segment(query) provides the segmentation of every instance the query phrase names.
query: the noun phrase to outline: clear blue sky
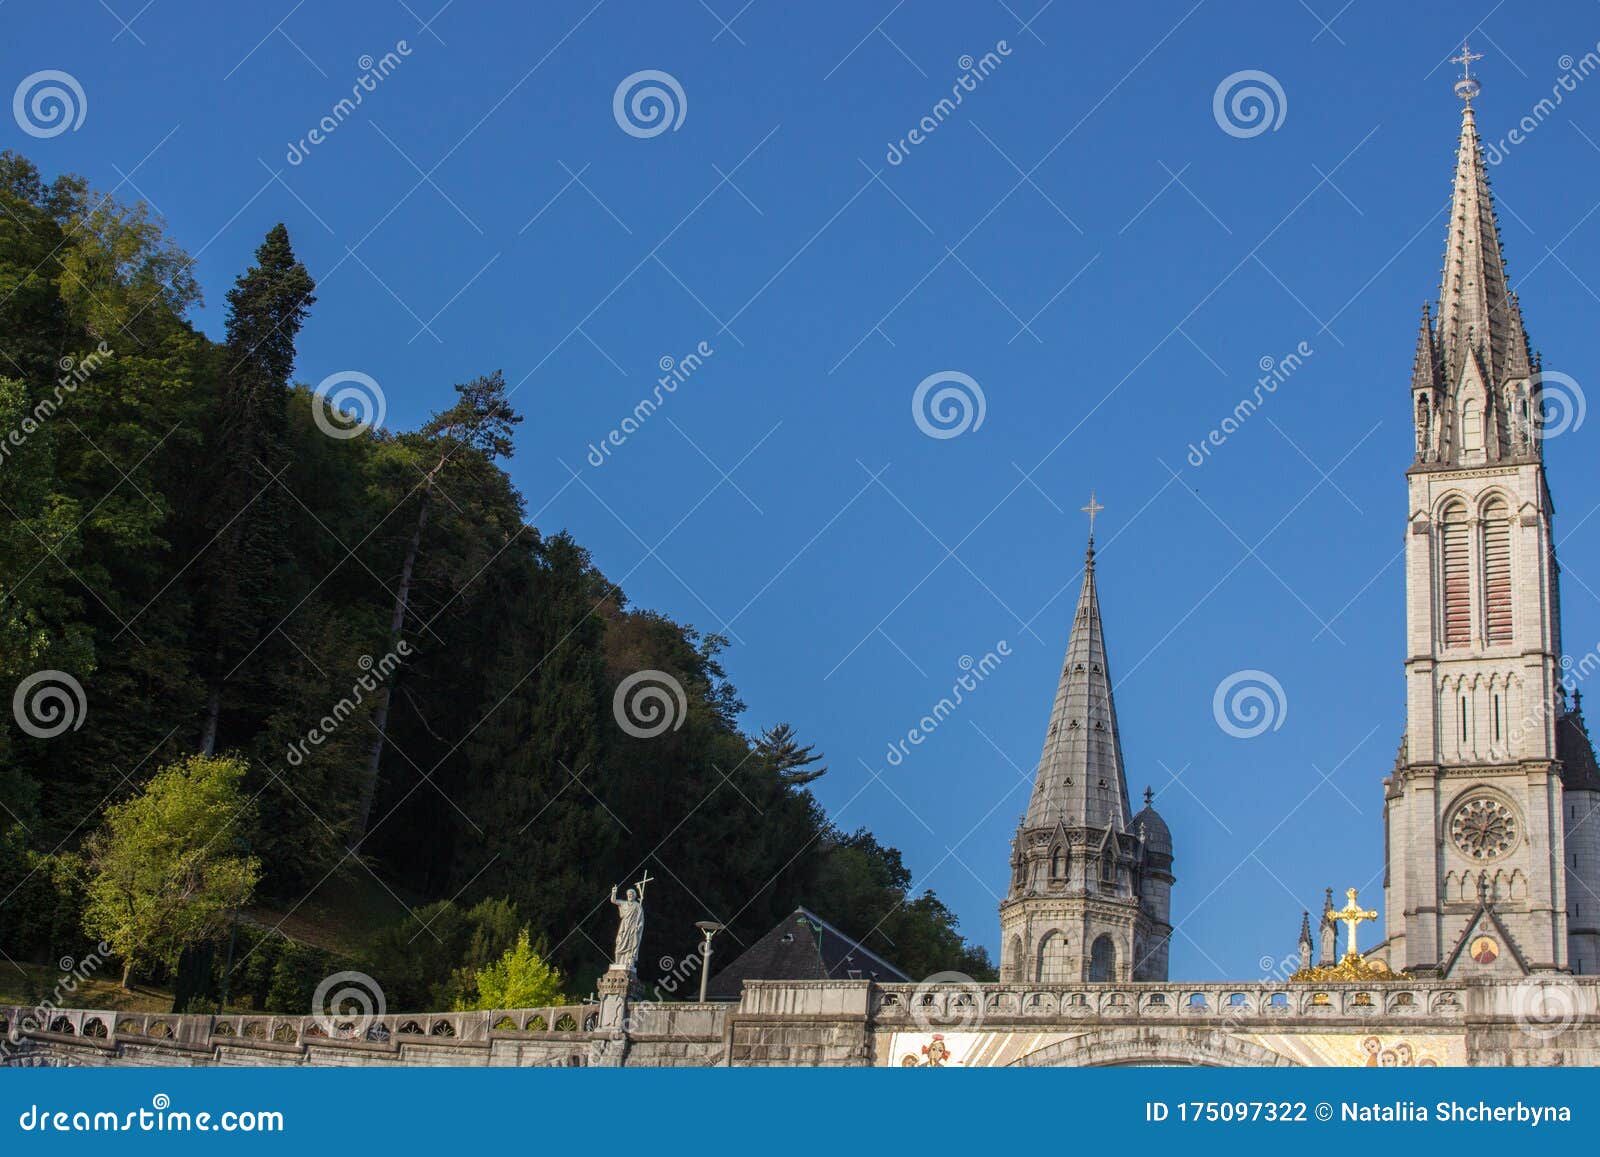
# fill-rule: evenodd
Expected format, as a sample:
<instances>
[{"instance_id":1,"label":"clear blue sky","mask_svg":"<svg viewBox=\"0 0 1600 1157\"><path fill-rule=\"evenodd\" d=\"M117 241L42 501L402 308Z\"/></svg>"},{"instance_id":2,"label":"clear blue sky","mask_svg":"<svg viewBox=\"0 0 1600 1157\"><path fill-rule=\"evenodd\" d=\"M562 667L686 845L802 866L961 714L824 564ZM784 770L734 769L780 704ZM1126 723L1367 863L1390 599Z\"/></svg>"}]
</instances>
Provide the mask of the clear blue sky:
<instances>
[{"instance_id":1,"label":"clear blue sky","mask_svg":"<svg viewBox=\"0 0 1600 1157\"><path fill-rule=\"evenodd\" d=\"M1031 0L919 3L483 3L381 0L333 5L9 1L1 10L5 92L41 68L70 72L88 100L81 128L36 140L0 118L0 144L157 206L192 254L208 300L197 322L219 334L224 292L272 222L287 222L320 296L300 343L299 379L358 369L382 384L391 425L412 426L450 397L450 384L501 366L526 417L511 470L541 529L569 528L635 602L737 640L726 658L755 728L788 718L830 757L818 794L843 826L868 825L993 948L1010 839L1036 763L1078 587L1089 489L1100 497L1101 593L1131 788L1154 785L1177 846L1173 975L1256 977L1261 956L1291 951L1300 915L1329 884L1380 901L1381 787L1401 733L1403 471L1412 458L1407 389L1419 307L1436 293L1459 111L1446 58L1470 35L1483 82L1478 123L1486 141L1504 135L1600 37L1595 5L1383 4L1373 0L1091 7ZM1583 81L1493 172L1510 271L1545 366L1590 382L1600 253L1600 78ZM1568 650L1581 655L1600 637L1599 420L1550 442ZM1212 718L1214 688L1242 668L1271 672L1288 699L1283 726L1251 740L1228 736ZM971 375L987 403L982 427L940 440L919 431L910 404L919 381L942 370ZM1252 138L1224 133L1212 113L1217 84L1240 69L1269 72L1285 94L1283 123ZM669 72L685 93L682 125L649 138L623 132L612 112L618 82L641 69ZM1013 655L899 767L884 756L975 659L1002 639ZM654 388L659 363L705 341L715 352L601 468L585 457ZM1185 460L1262 373L1303 341L1315 352L1201 468ZM410 53L299 165L284 159L363 73L402 39ZM1010 54L897 166L885 154L1000 40Z\"/></svg>"}]
</instances>

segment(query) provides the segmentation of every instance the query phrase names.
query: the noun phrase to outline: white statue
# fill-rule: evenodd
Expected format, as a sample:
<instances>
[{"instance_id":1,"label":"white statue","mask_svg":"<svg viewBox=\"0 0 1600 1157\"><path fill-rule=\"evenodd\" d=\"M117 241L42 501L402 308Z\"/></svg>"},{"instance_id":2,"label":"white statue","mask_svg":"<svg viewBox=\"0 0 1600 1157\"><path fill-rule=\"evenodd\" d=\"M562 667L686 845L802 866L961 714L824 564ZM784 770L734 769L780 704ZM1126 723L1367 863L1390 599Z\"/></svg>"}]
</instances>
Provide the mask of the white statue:
<instances>
[{"instance_id":1,"label":"white statue","mask_svg":"<svg viewBox=\"0 0 1600 1157\"><path fill-rule=\"evenodd\" d=\"M611 888L610 900L619 910L619 926L615 943L613 968L631 974L635 974L642 939L644 920L643 891L650 878L647 872L636 886L627 889L625 898L619 898L616 885Z\"/></svg>"}]
</instances>

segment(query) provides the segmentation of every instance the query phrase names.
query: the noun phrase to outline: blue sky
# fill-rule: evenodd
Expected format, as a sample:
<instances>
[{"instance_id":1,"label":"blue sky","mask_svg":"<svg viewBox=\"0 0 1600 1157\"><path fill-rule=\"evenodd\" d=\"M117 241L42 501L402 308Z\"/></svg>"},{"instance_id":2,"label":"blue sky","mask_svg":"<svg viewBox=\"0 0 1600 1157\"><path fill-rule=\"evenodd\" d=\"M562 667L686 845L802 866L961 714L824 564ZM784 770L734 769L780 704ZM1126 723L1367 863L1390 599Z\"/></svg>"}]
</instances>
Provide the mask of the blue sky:
<instances>
[{"instance_id":1,"label":"blue sky","mask_svg":"<svg viewBox=\"0 0 1600 1157\"><path fill-rule=\"evenodd\" d=\"M1501 138L1600 37L1593 4L1544 4L1533 20L1500 3L1381 5L1373 1L1084 7L1063 1L747 3L479 5L416 0L321 5L10 1L1 11L5 90L42 68L76 77L88 108L81 127L41 140L0 119L0 144L156 206L191 254L208 299L196 322L219 335L224 292L271 224L283 219L320 289L296 370L304 382L355 369L381 384L390 425L412 426L448 399L451 383L503 367L525 418L511 470L541 529L569 528L635 602L736 640L726 660L756 729L786 718L830 757L818 794L845 827L870 826L994 949L1010 837L1026 801L1080 580L1087 495L1098 493L1101 594L1131 789L1153 785L1176 842L1174 976L1258 976L1261 957L1291 952L1301 909L1350 884L1380 901L1381 789L1402 729L1402 531L1411 447L1407 390L1419 308L1436 294L1459 113L1449 58L1467 36L1482 59L1481 135ZM1600 80L1583 81L1492 171L1510 272L1546 367L1589 382L1600 245ZM1595 423L1549 441L1568 651L1582 655L1600 635ZM1279 728L1247 740L1227 735L1212 715L1217 684L1250 668L1271 673L1288 704ZM912 416L917 384L946 370L969 375L984 395L983 423L952 438L927 437ZM669 73L684 93L678 128L637 137L613 116L618 84L645 69ZM1219 83L1244 69L1272 75L1282 122L1253 136L1225 133L1212 111ZM1004 640L1012 655L898 767L885 754L976 659ZM654 389L661 362L704 344L714 352L599 468L585 458ZM1188 457L1278 358L1311 350L1257 412L1196 468ZM986 52L1000 62L896 165L885 156ZM298 164L285 157L386 52L400 61Z\"/></svg>"}]
</instances>

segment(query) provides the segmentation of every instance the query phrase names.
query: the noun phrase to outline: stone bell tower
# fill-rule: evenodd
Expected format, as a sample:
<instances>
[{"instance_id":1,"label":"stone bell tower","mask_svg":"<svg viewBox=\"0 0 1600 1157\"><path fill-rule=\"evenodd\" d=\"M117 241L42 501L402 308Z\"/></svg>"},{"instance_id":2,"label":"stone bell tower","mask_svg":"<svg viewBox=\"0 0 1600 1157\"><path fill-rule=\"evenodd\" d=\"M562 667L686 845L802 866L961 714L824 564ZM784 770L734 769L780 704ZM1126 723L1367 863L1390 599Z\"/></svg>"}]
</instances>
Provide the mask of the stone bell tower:
<instances>
[{"instance_id":1,"label":"stone bell tower","mask_svg":"<svg viewBox=\"0 0 1600 1157\"><path fill-rule=\"evenodd\" d=\"M1012 982L1059 982L1159 980L1167 979L1173 851L1170 832L1145 795L1145 809L1131 816L1097 592L1092 526L1100 507L1090 498L1091 527L1080 593L1031 799L1013 842L1010 888L1000 907L1002 932L1001 977Z\"/></svg>"},{"instance_id":2,"label":"stone bell tower","mask_svg":"<svg viewBox=\"0 0 1600 1157\"><path fill-rule=\"evenodd\" d=\"M1600 926L1600 864L1590 815L1599 785L1582 718L1569 710L1562 682L1558 576L1552 532L1553 507L1542 455L1544 376L1530 350L1518 299L1510 291L1472 103L1479 86L1467 73L1455 87L1464 102L1437 316L1424 307L1412 371L1409 405L1415 421L1415 458L1407 473L1408 505L1405 531L1407 728L1392 776L1385 781L1387 963L1417 973L1461 976L1565 970L1581 959L1584 972L1600 969L1594 929ZM1468 70L1474 57L1464 50L1458 61Z\"/></svg>"}]
</instances>

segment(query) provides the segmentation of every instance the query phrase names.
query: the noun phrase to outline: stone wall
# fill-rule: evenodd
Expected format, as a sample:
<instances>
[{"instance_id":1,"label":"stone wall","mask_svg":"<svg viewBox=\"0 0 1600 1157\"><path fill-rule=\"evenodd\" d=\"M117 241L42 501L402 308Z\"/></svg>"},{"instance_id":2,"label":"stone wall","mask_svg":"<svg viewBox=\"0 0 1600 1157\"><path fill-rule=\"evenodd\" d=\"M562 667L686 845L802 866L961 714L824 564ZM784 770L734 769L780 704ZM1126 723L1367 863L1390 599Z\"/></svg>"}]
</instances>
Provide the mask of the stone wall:
<instances>
[{"instance_id":1,"label":"stone wall","mask_svg":"<svg viewBox=\"0 0 1600 1157\"><path fill-rule=\"evenodd\" d=\"M737 1004L630 1002L619 1029L602 1029L596 1004L488 1012L385 1015L367 1020L262 1015L184 1016L67 1010L0 1009L3 1064L98 1066L663 1066L1083 1066L1116 1064L1293 1065L1600 1065L1600 978L1552 976L1519 981L1399 981L1382 984L1288 984L880 985L869 982L751 982Z\"/></svg>"}]
</instances>

